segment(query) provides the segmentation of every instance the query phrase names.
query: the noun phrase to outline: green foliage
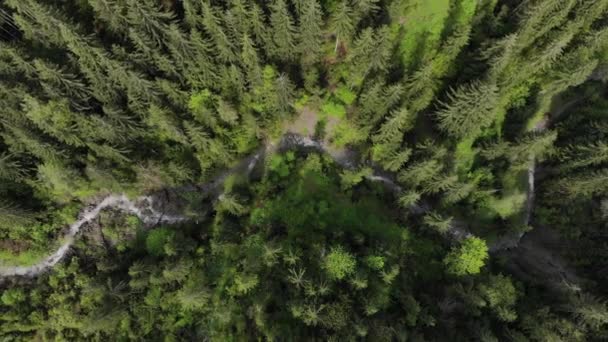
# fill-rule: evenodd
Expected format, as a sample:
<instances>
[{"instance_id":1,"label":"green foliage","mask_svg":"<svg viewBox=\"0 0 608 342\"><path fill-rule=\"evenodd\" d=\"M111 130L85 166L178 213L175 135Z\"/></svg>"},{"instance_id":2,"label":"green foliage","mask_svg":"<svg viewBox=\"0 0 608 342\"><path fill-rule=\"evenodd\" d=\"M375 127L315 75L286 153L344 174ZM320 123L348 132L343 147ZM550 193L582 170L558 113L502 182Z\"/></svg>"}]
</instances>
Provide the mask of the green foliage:
<instances>
[{"instance_id":1,"label":"green foliage","mask_svg":"<svg viewBox=\"0 0 608 342\"><path fill-rule=\"evenodd\" d=\"M427 59L434 51L439 43L444 27L446 19L448 18L450 6L448 0L430 1L415 0L413 1L397 1L393 6L391 16L396 25L402 26L405 32L399 46L400 51L403 60L403 64L407 67L415 67L418 63ZM426 51L420 52L421 47L425 47ZM416 56L417 52L421 56Z\"/></svg>"},{"instance_id":2,"label":"green foliage","mask_svg":"<svg viewBox=\"0 0 608 342\"><path fill-rule=\"evenodd\" d=\"M452 249L444 259L444 263L446 266L449 273L459 276L471 275L478 274L488 258L488 248L484 240L474 237L468 237L462 241L460 245Z\"/></svg>"},{"instance_id":3,"label":"green foliage","mask_svg":"<svg viewBox=\"0 0 608 342\"><path fill-rule=\"evenodd\" d=\"M295 159L295 155L291 150L284 155L273 155L270 159L268 169L275 173L282 178L286 178L289 174L292 163Z\"/></svg>"},{"instance_id":4,"label":"green foliage","mask_svg":"<svg viewBox=\"0 0 608 342\"><path fill-rule=\"evenodd\" d=\"M371 256L366 257L364 261L366 265L370 268L374 270L381 270L384 268L385 262L385 258L381 256L373 255L369 255Z\"/></svg>"},{"instance_id":5,"label":"green foliage","mask_svg":"<svg viewBox=\"0 0 608 342\"><path fill-rule=\"evenodd\" d=\"M354 103L356 99L356 95L354 92L344 85L343 85L336 89L335 93L334 94L341 102L348 106L349 106Z\"/></svg>"},{"instance_id":6,"label":"green foliage","mask_svg":"<svg viewBox=\"0 0 608 342\"><path fill-rule=\"evenodd\" d=\"M353 187L362 182L365 178L370 176L373 174L373 170L370 168L366 168L356 171L346 170L342 172L341 177L341 183L342 189L347 190Z\"/></svg>"},{"instance_id":7,"label":"green foliage","mask_svg":"<svg viewBox=\"0 0 608 342\"><path fill-rule=\"evenodd\" d=\"M533 1L421 0L126 1L102 0L71 1L5 0L0 6L0 258L4 267L34 265L57 248L68 225L78 220L80 211L110 193L169 195L164 210L183 210L193 220L173 230L162 226L145 233L139 220L106 210L76 237L68 255L50 271L29 282L3 280L0 307L0 340L321 340L326 341L487 340L550 340L579 341L607 339L606 305L599 295L608 279L605 271L605 232L608 154L605 89L608 42L607 0L537 0ZM516 251L481 271L488 258L484 239L538 225L557 229L569 243L565 278L590 278L574 296L555 295L553 277L519 285L497 273L521 254ZM331 154L302 156L312 148L264 156L266 169L242 171L254 148L284 151L275 141L298 112L304 112L300 133L316 125L314 138ZM469 236L447 253L444 240ZM377 181L386 171L396 184ZM518 264L518 275L527 271L526 263ZM191 195L190 188L206 189ZM533 267L544 261L529 260Z\"/></svg>"},{"instance_id":8,"label":"green foliage","mask_svg":"<svg viewBox=\"0 0 608 342\"><path fill-rule=\"evenodd\" d=\"M526 194L522 193L517 193L498 198L492 196L486 204L491 210L498 214L501 218L506 219L519 212L519 211L524 205L526 201Z\"/></svg>"},{"instance_id":9,"label":"green foliage","mask_svg":"<svg viewBox=\"0 0 608 342\"><path fill-rule=\"evenodd\" d=\"M22 290L18 289L14 288L16 289L10 289L3 291L2 295L0 298L2 302L3 305L10 306L15 306L23 302L27 299L25 292Z\"/></svg>"},{"instance_id":10,"label":"green foliage","mask_svg":"<svg viewBox=\"0 0 608 342\"><path fill-rule=\"evenodd\" d=\"M148 253L154 256L162 256L166 254L165 246L172 241L175 235L174 231L168 228L162 227L151 230L146 237L145 246Z\"/></svg>"},{"instance_id":11,"label":"green foliage","mask_svg":"<svg viewBox=\"0 0 608 342\"><path fill-rule=\"evenodd\" d=\"M331 101L333 100L328 100L322 105L321 110L325 115L336 118L341 119L345 118L346 114L346 108L341 104Z\"/></svg>"},{"instance_id":12,"label":"green foliage","mask_svg":"<svg viewBox=\"0 0 608 342\"><path fill-rule=\"evenodd\" d=\"M488 283L479 285L479 292L486 304L496 315L501 321L511 322L517 320L517 314L514 307L519 296L519 293L513 284L510 278L500 274L495 276L490 276Z\"/></svg>"},{"instance_id":13,"label":"green foliage","mask_svg":"<svg viewBox=\"0 0 608 342\"><path fill-rule=\"evenodd\" d=\"M466 136L476 136L480 134L482 130L490 126L494 120L493 112L497 96L498 88L492 84L475 83L470 85L464 86L449 93L449 103L444 104L444 109L437 113L440 123L440 128L444 131L456 138L463 138Z\"/></svg>"},{"instance_id":14,"label":"green foliage","mask_svg":"<svg viewBox=\"0 0 608 342\"><path fill-rule=\"evenodd\" d=\"M342 280L346 277L354 273L356 268L356 261L353 255L347 252L340 246L336 247L333 247L324 260L323 266L327 273L330 278L338 280Z\"/></svg>"},{"instance_id":15,"label":"green foliage","mask_svg":"<svg viewBox=\"0 0 608 342\"><path fill-rule=\"evenodd\" d=\"M346 121L341 121L335 128L331 137L333 141L336 146L344 146L352 144L356 144L365 141L366 137L366 132L350 123Z\"/></svg>"}]
</instances>

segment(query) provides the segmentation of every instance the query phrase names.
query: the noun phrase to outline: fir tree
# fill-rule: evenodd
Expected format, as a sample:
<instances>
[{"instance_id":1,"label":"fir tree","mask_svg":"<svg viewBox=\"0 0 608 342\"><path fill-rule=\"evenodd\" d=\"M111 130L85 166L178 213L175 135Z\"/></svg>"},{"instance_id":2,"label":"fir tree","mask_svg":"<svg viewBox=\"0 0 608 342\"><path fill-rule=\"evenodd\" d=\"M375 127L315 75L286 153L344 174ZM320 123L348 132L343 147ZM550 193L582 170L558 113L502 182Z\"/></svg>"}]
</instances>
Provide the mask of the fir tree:
<instances>
[{"instance_id":1,"label":"fir tree","mask_svg":"<svg viewBox=\"0 0 608 342\"><path fill-rule=\"evenodd\" d=\"M295 57L296 37L296 29L286 4L284 0L275 0L271 6L270 24L272 28L272 48L269 48L267 52L276 58L283 61L290 61Z\"/></svg>"},{"instance_id":2,"label":"fir tree","mask_svg":"<svg viewBox=\"0 0 608 342\"><path fill-rule=\"evenodd\" d=\"M320 4L317 0L307 0L304 6L303 12L300 18L299 29L299 44L298 48L304 64L307 65L318 61L321 50L322 38L322 33L321 29L322 21L322 12Z\"/></svg>"},{"instance_id":3,"label":"fir tree","mask_svg":"<svg viewBox=\"0 0 608 342\"><path fill-rule=\"evenodd\" d=\"M457 138L462 138L468 135L478 135L485 128L489 127L494 122L494 107L497 96L498 88L493 84L475 83L470 85L464 86L450 93L448 102L444 103L442 110L437 113L439 121L440 129Z\"/></svg>"},{"instance_id":4,"label":"fir tree","mask_svg":"<svg viewBox=\"0 0 608 342\"><path fill-rule=\"evenodd\" d=\"M353 17L353 12L348 2L346 1L340 1L336 6L334 10L331 15L330 24L330 29L334 32L336 40L334 52L337 51L340 43L348 43L351 37L354 30Z\"/></svg>"}]
</instances>

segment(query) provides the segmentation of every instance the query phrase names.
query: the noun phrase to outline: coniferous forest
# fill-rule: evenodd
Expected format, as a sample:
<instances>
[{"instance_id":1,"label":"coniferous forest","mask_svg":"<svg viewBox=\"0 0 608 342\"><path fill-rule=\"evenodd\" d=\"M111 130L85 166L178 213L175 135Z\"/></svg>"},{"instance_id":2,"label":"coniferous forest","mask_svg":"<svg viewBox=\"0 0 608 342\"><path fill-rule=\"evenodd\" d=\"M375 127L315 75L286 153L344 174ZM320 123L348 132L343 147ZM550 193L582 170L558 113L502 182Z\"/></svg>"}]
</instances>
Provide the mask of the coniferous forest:
<instances>
[{"instance_id":1,"label":"coniferous forest","mask_svg":"<svg viewBox=\"0 0 608 342\"><path fill-rule=\"evenodd\" d=\"M5 341L364 341L607 341L608 333L608 0L0 0L0 340Z\"/></svg>"}]
</instances>

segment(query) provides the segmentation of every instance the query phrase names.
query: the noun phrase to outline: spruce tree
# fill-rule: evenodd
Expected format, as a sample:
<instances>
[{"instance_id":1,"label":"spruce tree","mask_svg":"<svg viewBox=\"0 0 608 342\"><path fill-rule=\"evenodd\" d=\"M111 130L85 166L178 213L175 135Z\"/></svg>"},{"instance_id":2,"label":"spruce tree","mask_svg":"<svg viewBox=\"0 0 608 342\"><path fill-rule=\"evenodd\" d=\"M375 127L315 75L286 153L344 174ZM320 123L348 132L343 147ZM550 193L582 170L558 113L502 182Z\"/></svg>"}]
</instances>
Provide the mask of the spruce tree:
<instances>
[{"instance_id":1,"label":"spruce tree","mask_svg":"<svg viewBox=\"0 0 608 342\"><path fill-rule=\"evenodd\" d=\"M494 108L497 97L498 88L494 84L480 83L473 83L451 91L449 94L449 102L445 102L442 109L437 114L440 128L451 136L458 138L463 138L468 135L476 136L485 128L489 127L494 122Z\"/></svg>"},{"instance_id":2,"label":"spruce tree","mask_svg":"<svg viewBox=\"0 0 608 342\"><path fill-rule=\"evenodd\" d=\"M298 37L299 41L298 50L304 64L308 65L318 61L321 52L322 36L321 26L322 24L322 14L321 6L317 0L307 0L304 5L303 13L300 18L299 27L299 32Z\"/></svg>"},{"instance_id":3,"label":"spruce tree","mask_svg":"<svg viewBox=\"0 0 608 342\"><path fill-rule=\"evenodd\" d=\"M202 2L202 24L205 30L212 40L215 47L215 51L220 60L224 62L235 62L236 57L234 52L235 48L234 44L229 38L224 30L222 20L218 10L213 6L210 5L206 2Z\"/></svg>"},{"instance_id":4,"label":"spruce tree","mask_svg":"<svg viewBox=\"0 0 608 342\"><path fill-rule=\"evenodd\" d=\"M334 32L336 40L335 45L334 52L337 52L340 43L344 44L349 42L353 33L354 29L353 17L353 13L352 9L347 1L342 1L337 4L335 10L331 13L330 24L330 29Z\"/></svg>"},{"instance_id":5,"label":"spruce tree","mask_svg":"<svg viewBox=\"0 0 608 342\"><path fill-rule=\"evenodd\" d=\"M268 53L278 59L284 61L291 61L296 55L295 51L296 43L296 29L291 16L288 10L287 5L284 0L275 0L271 6L270 24L272 29L271 32L272 47L268 49Z\"/></svg>"}]
</instances>

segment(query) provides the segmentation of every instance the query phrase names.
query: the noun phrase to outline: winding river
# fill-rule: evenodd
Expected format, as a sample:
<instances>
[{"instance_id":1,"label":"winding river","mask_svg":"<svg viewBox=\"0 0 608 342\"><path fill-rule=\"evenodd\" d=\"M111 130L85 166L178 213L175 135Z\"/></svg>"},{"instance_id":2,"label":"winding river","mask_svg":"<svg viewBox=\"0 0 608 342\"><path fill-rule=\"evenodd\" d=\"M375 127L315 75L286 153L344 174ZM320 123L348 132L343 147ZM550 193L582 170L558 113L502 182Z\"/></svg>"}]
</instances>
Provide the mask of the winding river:
<instances>
[{"instance_id":1,"label":"winding river","mask_svg":"<svg viewBox=\"0 0 608 342\"><path fill-rule=\"evenodd\" d=\"M102 199L96 205L87 207L79 215L79 219L70 225L68 231L61 239L62 243L57 250L34 265L28 266L0 266L0 278L5 278L17 276L34 277L50 269L63 259L69 251L81 229L88 223L97 218L104 209L113 209L137 216L145 225L173 224L189 220L187 216L166 214L159 204L159 200L154 196L144 196L134 199L129 199L125 194L110 194ZM278 144L268 143L251 155L242 159L236 166L224 171L207 183L197 186L185 186L179 189L183 191L198 191L204 194L212 194L213 198L218 198L221 194L220 190L226 178L232 174L244 172L246 176L250 174L263 156L271 154L278 150L282 150L296 148L311 149L327 153L341 166L349 168L356 163L356 155L340 150L330 150L322 143L300 135L289 133L283 136ZM376 181L384 183L390 189L396 192L401 190L400 186L387 177L376 174L368 177L370 181Z\"/></svg>"},{"instance_id":2,"label":"winding river","mask_svg":"<svg viewBox=\"0 0 608 342\"><path fill-rule=\"evenodd\" d=\"M80 214L78 220L69 226L69 230L61 239L62 243L57 250L36 264L29 266L0 266L0 279L17 276L33 277L53 267L66 256L83 226L95 219L105 209L116 209L136 216L146 225L165 224L172 224L188 220L188 217L179 215L168 215L159 207L157 198L153 196L144 196L134 199L129 199L125 194L111 194L102 199L98 204L83 210ZM358 162L357 155L346 149L338 150L327 148L326 144L298 134L288 133L283 136L278 144L268 143L251 155L242 159L236 166L221 173L207 183L199 186L185 186L180 189L186 191L197 191L208 194L212 194L216 198L221 195L221 187L227 177L238 172L249 175L264 155L269 155L279 150L296 148L311 149L327 153L340 165L345 168L353 168ZM525 225L529 224L532 212L534 199L534 178L536 167L535 157L532 157L528 169L528 192L525 213ZM506 235L489 246L490 251L494 252L517 247L524 233ZM395 193L400 193L403 189L393 180L377 171L372 175L366 178L370 181L383 183L390 190ZM473 236L463 225L453 221L448 232L453 239L458 240ZM552 117L553 120L579 101L575 100L566 104L560 109L560 113ZM548 125L548 120L544 120L535 127L533 131L540 132L545 131ZM415 205L411 210L417 214L423 214L430 209Z\"/></svg>"}]
</instances>

